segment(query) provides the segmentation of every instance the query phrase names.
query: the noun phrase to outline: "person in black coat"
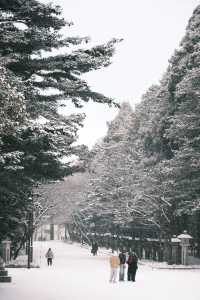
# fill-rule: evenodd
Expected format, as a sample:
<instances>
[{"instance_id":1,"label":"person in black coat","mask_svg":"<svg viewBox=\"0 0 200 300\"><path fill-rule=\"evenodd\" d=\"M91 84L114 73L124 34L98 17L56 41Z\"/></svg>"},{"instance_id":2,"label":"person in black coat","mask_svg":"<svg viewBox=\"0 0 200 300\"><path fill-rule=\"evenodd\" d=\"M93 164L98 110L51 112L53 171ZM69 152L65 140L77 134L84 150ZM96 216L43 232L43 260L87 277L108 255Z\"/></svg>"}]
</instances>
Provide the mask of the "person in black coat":
<instances>
[{"instance_id":1,"label":"person in black coat","mask_svg":"<svg viewBox=\"0 0 200 300\"><path fill-rule=\"evenodd\" d=\"M123 251L119 253L120 266L119 277L119 281L124 281L125 266L126 262L126 255L124 249Z\"/></svg>"},{"instance_id":2,"label":"person in black coat","mask_svg":"<svg viewBox=\"0 0 200 300\"><path fill-rule=\"evenodd\" d=\"M91 252L93 255L97 255L98 247L98 246L97 242L93 242L95 243L92 243L92 247Z\"/></svg>"},{"instance_id":3,"label":"person in black coat","mask_svg":"<svg viewBox=\"0 0 200 300\"><path fill-rule=\"evenodd\" d=\"M130 253L127 261L128 267L128 273L127 275L128 281L133 281L134 283L136 274L138 267L138 258L136 254L136 253L132 252L134 253Z\"/></svg>"}]
</instances>

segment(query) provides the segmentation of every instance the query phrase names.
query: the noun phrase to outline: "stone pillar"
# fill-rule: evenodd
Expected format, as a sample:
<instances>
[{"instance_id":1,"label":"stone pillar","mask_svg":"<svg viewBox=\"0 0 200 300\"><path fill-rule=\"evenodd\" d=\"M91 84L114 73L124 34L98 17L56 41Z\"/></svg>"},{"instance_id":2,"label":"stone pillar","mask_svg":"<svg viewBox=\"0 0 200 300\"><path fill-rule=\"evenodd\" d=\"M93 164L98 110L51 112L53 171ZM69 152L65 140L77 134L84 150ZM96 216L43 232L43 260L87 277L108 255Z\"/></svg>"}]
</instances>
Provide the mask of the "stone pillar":
<instances>
[{"instance_id":1,"label":"stone pillar","mask_svg":"<svg viewBox=\"0 0 200 300\"><path fill-rule=\"evenodd\" d=\"M5 261L8 262L10 259L10 245L10 241L5 241L0 244L0 282L11 282L11 278L12 277L8 276L8 271L5 270ZM9 245L9 248L6 246L4 245ZM3 257L5 257L5 260L4 259ZM5 243L8 242L9 242L9 243ZM9 251L7 250L9 249Z\"/></svg>"},{"instance_id":2,"label":"stone pillar","mask_svg":"<svg viewBox=\"0 0 200 300\"><path fill-rule=\"evenodd\" d=\"M180 239L179 239L175 236L174 235L171 239L171 248L172 246L171 250L172 248L171 257L171 263L174 264L180 264L181 261L180 256L180 250L179 252L180 246Z\"/></svg>"},{"instance_id":3,"label":"stone pillar","mask_svg":"<svg viewBox=\"0 0 200 300\"><path fill-rule=\"evenodd\" d=\"M170 256L171 249L170 248L170 244L168 240L165 240L164 242L163 257L164 261L169 262L170 260L170 258L171 254Z\"/></svg>"},{"instance_id":4,"label":"stone pillar","mask_svg":"<svg viewBox=\"0 0 200 300\"><path fill-rule=\"evenodd\" d=\"M1 242L1 249L0 253L1 251L1 256L3 260L5 263L6 265L10 260L10 251L11 241L7 240L5 240Z\"/></svg>"},{"instance_id":5,"label":"stone pillar","mask_svg":"<svg viewBox=\"0 0 200 300\"><path fill-rule=\"evenodd\" d=\"M54 224L50 224L50 240L54 240Z\"/></svg>"},{"instance_id":6,"label":"stone pillar","mask_svg":"<svg viewBox=\"0 0 200 300\"><path fill-rule=\"evenodd\" d=\"M188 263L188 247L186 245L182 245L181 252L181 260L183 265L187 265Z\"/></svg>"}]
</instances>

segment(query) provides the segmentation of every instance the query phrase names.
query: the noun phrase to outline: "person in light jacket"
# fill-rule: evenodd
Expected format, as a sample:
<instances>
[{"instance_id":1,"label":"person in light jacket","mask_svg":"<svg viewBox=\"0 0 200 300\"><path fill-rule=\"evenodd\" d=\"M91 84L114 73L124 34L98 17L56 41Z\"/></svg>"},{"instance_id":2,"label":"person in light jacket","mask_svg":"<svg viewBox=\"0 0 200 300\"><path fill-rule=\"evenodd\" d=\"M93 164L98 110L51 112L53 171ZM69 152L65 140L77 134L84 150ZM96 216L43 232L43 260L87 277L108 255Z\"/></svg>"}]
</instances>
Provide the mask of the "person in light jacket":
<instances>
[{"instance_id":1,"label":"person in light jacket","mask_svg":"<svg viewBox=\"0 0 200 300\"><path fill-rule=\"evenodd\" d=\"M109 259L111 271L110 276L110 282L116 283L117 275L118 268L120 264L120 260L116 252L114 251L111 255Z\"/></svg>"},{"instance_id":2,"label":"person in light jacket","mask_svg":"<svg viewBox=\"0 0 200 300\"><path fill-rule=\"evenodd\" d=\"M54 257L54 255L51 249L52 248L49 248L45 256L47 258L47 262L48 266L51 266L52 265L52 261Z\"/></svg>"}]
</instances>

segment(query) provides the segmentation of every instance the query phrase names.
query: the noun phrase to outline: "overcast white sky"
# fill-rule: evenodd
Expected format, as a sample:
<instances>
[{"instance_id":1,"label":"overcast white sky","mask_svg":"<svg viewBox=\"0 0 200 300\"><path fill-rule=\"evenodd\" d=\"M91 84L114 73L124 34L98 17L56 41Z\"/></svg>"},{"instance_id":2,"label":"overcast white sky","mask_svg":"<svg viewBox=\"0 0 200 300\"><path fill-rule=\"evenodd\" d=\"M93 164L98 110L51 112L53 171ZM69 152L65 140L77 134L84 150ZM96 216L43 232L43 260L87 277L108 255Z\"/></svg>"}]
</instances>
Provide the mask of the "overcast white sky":
<instances>
[{"instance_id":1,"label":"overcast white sky","mask_svg":"<svg viewBox=\"0 0 200 300\"><path fill-rule=\"evenodd\" d=\"M107 68L89 73L85 77L90 86L96 91L100 92L107 96L113 97L120 102L124 101L128 101L133 105L139 102L143 93L153 84L158 82L168 66L168 60L178 46L179 43L184 34L187 23L195 7L199 4L199 0L56 0L52 2L60 5L63 9L64 17L74 22L74 26L66 29L71 35L90 36L94 42L103 43L114 37L124 39L124 41L117 46L115 55L113 58L113 64ZM89 103L80 112L84 111L87 115L85 126L80 132L80 142L92 146L97 139L106 134L106 121L113 119L117 112L117 109L110 109L104 105ZM66 108L62 113L67 113L71 110Z\"/></svg>"}]
</instances>

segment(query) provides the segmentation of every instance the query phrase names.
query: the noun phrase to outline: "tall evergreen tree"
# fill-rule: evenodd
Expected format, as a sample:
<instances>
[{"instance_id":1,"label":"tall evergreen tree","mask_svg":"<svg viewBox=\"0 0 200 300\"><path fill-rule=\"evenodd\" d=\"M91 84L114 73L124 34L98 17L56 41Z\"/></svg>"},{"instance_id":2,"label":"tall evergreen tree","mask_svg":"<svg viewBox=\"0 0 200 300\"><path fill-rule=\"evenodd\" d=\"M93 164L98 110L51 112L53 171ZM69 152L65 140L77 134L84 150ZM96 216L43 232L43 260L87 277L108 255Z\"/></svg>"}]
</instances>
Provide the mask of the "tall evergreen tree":
<instances>
[{"instance_id":1,"label":"tall evergreen tree","mask_svg":"<svg viewBox=\"0 0 200 300\"><path fill-rule=\"evenodd\" d=\"M50 4L43 4L35 0L24 1L23 5L19 6L16 1L9 1L7 4L3 3L0 7L1 18L0 23L0 41L0 54L5 57L9 58L7 66L11 70L24 81L25 85L32 87L26 91L27 109L32 116L41 114L45 117L49 117L57 113L58 100L66 100L71 101L78 107L82 106L81 102L91 99L97 102L112 104L112 100L98 93L93 92L89 87L85 81L81 79L80 75L109 65L112 56L114 52L115 39L105 44L91 48L85 47L79 50L78 46L84 43L87 45L89 41L89 37L70 37L66 38L61 35L60 30L68 25L70 27L73 23L66 22L61 15L61 7ZM48 90L53 90L49 95Z\"/></svg>"},{"instance_id":2,"label":"tall evergreen tree","mask_svg":"<svg viewBox=\"0 0 200 300\"><path fill-rule=\"evenodd\" d=\"M113 226L124 225L128 220L132 220L131 214L133 205L132 200L134 197L134 191L131 187L136 173L133 166L136 166L136 162L138 158L138 153L131 147L130 136L130 132L134 126L135 120L134 113L129 103L123 103L116 118L108 125L108 132L104 139L93 151L96 153L93 158L90 167L91 176L88 195L87 194L88 204L88 212L91 222L94 221L105 228L109 228L112 230Z\"/></svg>"},{"instance_id":3,"label":"tall evergreen tree","mask_svg":"<svg viewBox=\"0 0 200 300\"><path fill-rule=\"evenodd\" d=\"M188 216L199 210L199 171L198 169L199 161L199 81L199 15L200 7L198 6L194 12L186 29L186 33L181 43L179 48L172 57L168 68L162 80L157 93L154 96L154 100L156 111L151 117L151 123L156 124L150 130L144 139L144 146L146 150L143 161L145 163L145 155L148 167L141 177L141 186L143 190L143 205L149 204L147 211L151 212L151 219L159 223L170 234L179 232L185 228L190 228ZM150 198L145 201L144 194ZM144 103L141 103L142 109L144 111ZM151 99L148 95L147 100ZM156 208L160 207L160 211Z\"/></svg>"},{"instance_id":4,"label":"tall evergreen tree","mask_svg":"<svg viewBox=\"0 0 200 300\"><path fill-rule=\"evenodd\" d=\"M59 115L57 110L61 99L63 104L63 100L74 102L76 107L80 107L82 102L92 100L100 103L115 104L113 100L91 90L85 81L80 78L82 74L109 65L114 51L115 39L106 44L90 48L88 46L89 38L70 37L66 38L61 35L60 30L66 26L70 27L72 23L66 22L62 17L60 7L49 4L43 4L35 0L10 0L8 1L0 1L0 58L9 73L23 86L22 95L18 93L15 98L16 111L7 109L6 102L1 106L1 115L5 117L2 121L1 129L5 128L6 117L9 113L13 123L18 122L20 126L15 126L14 131L1 135L1 155L4 159L0 174L2 179L0 192L1 206L1 212L0 221L5 223L5 230L0 225L0 240L7 236L18 241L26 233L28 218L28 212L33 209L33 188L38 182L53 179L59 179L72 173L73 169L70 165L61 161L62 157L81 153L83 147L74 147L73 144L78 137L77 132L82 123L84 115L79 114L66 117ZM46 124L39 124L36 119L41 116L46 118ZM17 111L18 98L23 100L23 105L20 104ZM5 93L10 93L8 89Z\"/></svg>"},{"instance_id":5,"label":"tall evergreen tree","mask_svg":"<svg viewBox=\"0 0 200 300\"><path fill-rule=\"evenodd\" d=\"M132 131L126 132L128 136L124 139L130 142L128 149L139 154L137 162L129 161L129 168L126 164L127 156L114 156L112 150L104 155L104 149L99 149L103 167L99 168L103 175L111 164L107 177L111 179L119 170L119 166L123 164L124 168L124 174L128 173L133 175L130 169L135 169L137 174L131 182L128 191L135 191L128 196L134 218L140 220L141 224L154 224L164 234L170 236L184 229L192 229L192 224L199 224L199 153L199 73L199 31L200 5L194 12L186 29L186 33L179 47L171 58L169 66L159 85L150 88L143 98L141 104L137 107L135 115L136 122L132 122ZM115 131L117 119L111 125L112 129L105 139L108 143L108 148L112 149L111 142L115 145L113 139L117 142L121 141L119 133ZM94 182L94 188L103 187L103 179L98 175ZM128 186L118 178L119 185L122 190ZM112 189L112 181L107 184L107 195ZM199 237L198 229L194 231L195 237ZM104 191L99 197L106 194L104 187ZM111 202L115 210L116 204ZM120 199L117 204L119 210Z\"/></svg>"},{"instance_id":6,"label":"tall evergreen tree","mask_svg":"<svg viewBox=\"0 0 200 300\"><path fill-rule=\"evenodd\" d=\"M28 194L30 182L29 183L21 176L22 168L20 163L22 154L18 149L13 150L9 149L7 152L5 145L10 137L14 137L17 128L19 129L25 121L27 117L25 106L25 101L22 84L15 78L11 72L7 71L1 62L0 72L1 70L1 76L0 80L1 84L0 91L0 117L1 121L0 132L0 183L1 181L0 190L0 241L11 234L13 239L18 236L21 229L26 212L28 203Z\"/></svg>"}]
</instances>

